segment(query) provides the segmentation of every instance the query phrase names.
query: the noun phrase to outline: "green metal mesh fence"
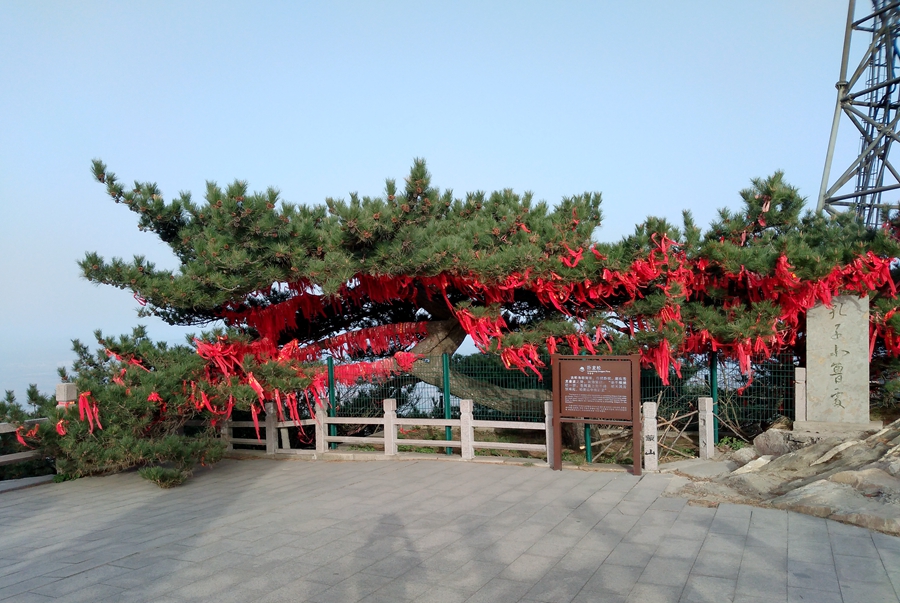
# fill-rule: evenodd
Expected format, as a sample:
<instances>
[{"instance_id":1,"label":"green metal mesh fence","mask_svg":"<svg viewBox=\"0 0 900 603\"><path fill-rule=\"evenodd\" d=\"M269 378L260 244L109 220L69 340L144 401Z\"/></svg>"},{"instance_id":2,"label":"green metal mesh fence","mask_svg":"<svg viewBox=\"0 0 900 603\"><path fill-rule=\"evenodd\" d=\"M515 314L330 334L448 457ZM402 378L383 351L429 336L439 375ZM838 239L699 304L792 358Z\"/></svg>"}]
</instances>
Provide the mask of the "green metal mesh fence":
<instances>
[{"instance_id":1,"label":"green metal mesh fence","mask_svg":"<svg viewBox=\"0 0 900 603\"><path fill-rule=\"evenodd\" d=\"M655 370L645 368L641 372L641 402L658 402L658 417L671 418L696 410L697 397L716 397L718 414L724 422L737 426L755 423L767 424L782 416L794 419L795 364L792 358L782 357L753 362L750 376L741 374L738 363L732 360L717 360L714 370L707 355L682 359L681 378L672 369L668 385L664 385ZM711 377L714 373L717 386L714 396L711 385Z\"/></svg>"},{"instance_id":2,"label":"green metal mesh fence","mask_svg":"<svg viewBox=\"0 0 900 603\"><path fill-rule=\"evenodd\" d=\"M417 362L412 372L396 374L386 379L335 387L335 416L346 417L380 416L383 412L382 399L396 398L398 417L445 417L445 385L449 384L449 405L452 418L459 418L459 399L473 399L475 420L543 422L544 418L544 401L552 399L552 382L549 358L542 358L546 365L540 375L507 368L495 356L472 354L449 357L449 375L445 378L442 357L426 357ZM794 417L794 363L792 358L774 358L753 364L752 378L741 374L735 361L718 360L714 369L720 417L736 425L771 422L780 416ZM672 370L668 385L664 385L654 369L641 370L640 402L657 402L659 417L669 418L695 410L698 396L712 396L711 379L713 372L707 355L682 358L681 377Z\"/></svg>"},{"instance_id":3,"label":"green metal mesh fence","mask_svg":"<svg viewBox=\"0 0 900 603\"><path fill-rule=\"evenodd\" d=\"M741 374L736 362L719 362L719 370L718 413L722 420L739 425L751 423L767 424L782 416L794 420L795 402L795 364L792 357L778 357L753 363L751 376Z\"/></svg>"}]
</instances>

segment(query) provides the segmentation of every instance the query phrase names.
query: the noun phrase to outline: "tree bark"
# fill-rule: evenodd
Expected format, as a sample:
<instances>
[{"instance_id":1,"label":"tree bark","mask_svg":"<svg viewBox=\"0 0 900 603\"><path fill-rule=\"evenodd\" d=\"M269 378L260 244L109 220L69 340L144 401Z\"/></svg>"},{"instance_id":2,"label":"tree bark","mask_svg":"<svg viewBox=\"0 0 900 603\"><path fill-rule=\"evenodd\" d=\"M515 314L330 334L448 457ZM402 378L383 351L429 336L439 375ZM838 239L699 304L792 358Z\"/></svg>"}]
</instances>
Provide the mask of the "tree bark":
<instances>
[{"instance_id":1,"label":"tree bark","mask_svg":"<svg viewBox=\"0 0 900 603\"><path fill-rule=\"evenodd\" d=\"M526 389L522 390L505 388L461 374L451 370L450 375L450 393L461 399L471 399L483 406L502 412L525 411L531 413L543 413L544 401L552 399L552 391L544 389ZM456 319L429 322L428 335L411 350L414 353L432 357L454 353L464 341L466 334ZM435 370L434 365L420 360L413 364L411 374L423 381L439 388L443 387L441 370Z\"/></svg>"}]
</instances>

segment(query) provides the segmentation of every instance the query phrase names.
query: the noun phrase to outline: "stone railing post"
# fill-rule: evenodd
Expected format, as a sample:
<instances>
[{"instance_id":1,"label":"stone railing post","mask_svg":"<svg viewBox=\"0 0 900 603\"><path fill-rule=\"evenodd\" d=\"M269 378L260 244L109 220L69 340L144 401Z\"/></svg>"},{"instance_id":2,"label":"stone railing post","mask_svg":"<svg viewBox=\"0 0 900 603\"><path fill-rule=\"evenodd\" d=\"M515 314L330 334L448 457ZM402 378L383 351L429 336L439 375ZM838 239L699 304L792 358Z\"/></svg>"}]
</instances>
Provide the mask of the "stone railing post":
<instances>
[{"instance_id":1,"label":"stone railing post","mask_svg":"<svg viewBox=\"0 0 900 603\"><path fill-rule=\"evenodd\" d=\"M460 400L460 428L461 456L462 460L473 460L475 456L474 441L473 410L474 405L473 400Z\"/></svg>"},{"instance_id":2,"label":"stone railing post","mask_svg":"<svg viewBox=\"0 0 900 603\"><path fill-rule=\"evenodd\" d=\"M654 402L645 402L642 406L643 410L642 431L644 470L647 472L658 472L659 468L658 461L658 442L657 438L658 434L657 421L657 404Z\"/></svg>"},{"instance_id":3,"label":"stone railing post","mask_svg":"<svg viewBox=\"0 0 900 603\"><path fill-rule=\"evenodd\" d=\"M264 424L266 432L265 436L266 446L266 455L274 456L278 447L278 436L276 427L277 419L275 412L275 407L273 402L267 402L265 405L266 414Z\"/></svg>"},{"instance_id":4,"label":"stone railing post","mask_svg":"<svg viewBox=\"0 0 900 603\"><path fill-rule=\"evenodd\" d=\"M315 446L316 454L324 454L327 448L325 437L328 432L326 426L327 412L323 406L317 404L315 407Z\"/></svg>"},{"instance_id":5,"label":"stone railing post","mask_svg":"<svg viewBox=\"0 0 900 603\"><path fill-rule=\"evenodd\" d=\"M385 455L393 456L397 454L397 426L395 422L397 417L396 412L396 399L383 399L384 417L384 426L383 430L384 436L384 451Z\"/></svg>"},{"instance_id":6,"label":"stone railing post","mask_svg":"<svg viewBox=\"0 0 900 603\"><path fill-rule=\"evenodd\" d=\"M278 430L280 438L280 448L286 450L291 450L290 438L288 428L279 428Z\"/></svg>"},{"instance_id":7,"label":"stone railing post","mask_svg":"<svg viewBox=\"0 0 900 603\"><path fill-rule=\"evenodd\" d=\"M233 451L234 449L232 442L232 421L233 420L229 419L222 422L220 428L220 438L225 441L226 445L226 451L229 452Z\"/></svg>"},{"instance_id":8,"label":"stone railing post","mask_svg":"<svg viewBox=\"0 0 900 603\"><path fill-rule=\"evenodd\" d=\"M699 459L711 459L715 457L714 435L713 399L709 397L699 397L698 402Z\"/></svg>"},{"instance_id":9,"label":"stone railing post","mask_svg":"<svg viewBox=\"0 0 900 603\"><path fill-rule=\"evenodd\" d=\"M807 421L807 397L806 368L795 367L795 421Z\"/></svg>"},{"instance_id":10,"label":"stone railing post","mask_svg":"<svg viewBox=\"0 0 900 603\"><path fill-rule=\"evenodd\" d=\"M550 467L553 468L553 460L552 456L554 448L553 435L553 420L552 415L553 405L553 401L544 401L545 422L545 438L547 462Z\"/></svg>"},{"instance_id":11,"label":"stone railing post","mask_svg":"<svg viewBox=\"0 0 900 603\"><path fill-rule=\"evenodd\" d=\"M57 409L65 409L76 401L77 397L77 389L75 383L62 383L56 385L56 391Z\"/></svg>"}]
</instances>

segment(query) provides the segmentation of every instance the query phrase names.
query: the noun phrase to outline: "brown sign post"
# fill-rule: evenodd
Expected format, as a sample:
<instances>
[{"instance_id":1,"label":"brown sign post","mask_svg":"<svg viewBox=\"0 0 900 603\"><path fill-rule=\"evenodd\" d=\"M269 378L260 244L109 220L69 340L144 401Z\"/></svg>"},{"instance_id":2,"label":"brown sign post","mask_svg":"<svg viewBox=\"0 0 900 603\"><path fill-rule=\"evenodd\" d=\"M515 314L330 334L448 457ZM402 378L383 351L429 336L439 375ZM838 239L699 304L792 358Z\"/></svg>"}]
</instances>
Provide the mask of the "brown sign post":
<instances>
[{"instance_id":1,"label":"brown sign post","mask_svg":"<svg viewBox=\"0 0 900 603\"><path fill-rule=\"evenodd\" d=\"M580 356L552 355L552 364L554 417L553 424L554 435L553 470L561 470L562 435L562 423L617 425L633 428L633 475L641 475L640 372L640 359L638 355L624 356Z\"/></svg>"}]
</instances>

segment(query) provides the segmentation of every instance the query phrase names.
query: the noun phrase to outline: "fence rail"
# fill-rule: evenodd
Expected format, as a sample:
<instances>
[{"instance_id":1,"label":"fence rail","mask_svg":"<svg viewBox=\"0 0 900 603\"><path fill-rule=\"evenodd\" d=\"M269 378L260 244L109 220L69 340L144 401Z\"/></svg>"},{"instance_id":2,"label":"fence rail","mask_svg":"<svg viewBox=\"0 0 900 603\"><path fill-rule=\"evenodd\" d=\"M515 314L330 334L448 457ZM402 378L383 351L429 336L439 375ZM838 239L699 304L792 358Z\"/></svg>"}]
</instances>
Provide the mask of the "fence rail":
<instances>
[{"instance_id":1,"label":"fence rail","mask_svg":"<svg viewBox=\"0 0 900 603\"><path fill-rule=\"evenodd\" d=\"M251 421L228 421L223 424L222 435L230 451L234 452L233 444L264 447L268 455L320 455L326 453L331 444L370 445L381 445L386 456L397 456L401 446L440 448L458 448L463 460L474 460L476 449L490 449L550 453L552 432L550 420L551 402L544 402L544 422L526 422L473 420L474 401L462 399L459 403L459 418L451 419L407 417L396 417L396 399L384 399L382 403L383 414L379 417L330 417L327 410L317 406L314 419L301 419L298 424L293 421L277 421L274 406L270 403L267 407L266 420L260 424L260 439L234 437L233 429L254 426ZM540 444L531 443L476 441L476 429L543 430L545 442ZM399 428L418 426L445 428L458 431L459 439L438 439L400 438ZM302 427L313 427L315 431L315 450L291 448L288 430ZM349 424L381 427L382 435L330 435L329 428L333 425L345 425Z\"/></svg>"},{"instance_id":2,"label":"fence rail","mask_svg":"<svg viewBox=\"0 0 900 603\"><path fill-rule=\"evenodd\" d=\"M41 458L41 452L36 451L26 451L4 455L0 455L0 466L13 464ZM10 433L14 433L18 428L18 426L10 423L0 423L0 435ZM48 421L47 418L25 420L24 424L29 426Z\"/></svg>"}]
</instances>

